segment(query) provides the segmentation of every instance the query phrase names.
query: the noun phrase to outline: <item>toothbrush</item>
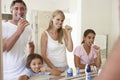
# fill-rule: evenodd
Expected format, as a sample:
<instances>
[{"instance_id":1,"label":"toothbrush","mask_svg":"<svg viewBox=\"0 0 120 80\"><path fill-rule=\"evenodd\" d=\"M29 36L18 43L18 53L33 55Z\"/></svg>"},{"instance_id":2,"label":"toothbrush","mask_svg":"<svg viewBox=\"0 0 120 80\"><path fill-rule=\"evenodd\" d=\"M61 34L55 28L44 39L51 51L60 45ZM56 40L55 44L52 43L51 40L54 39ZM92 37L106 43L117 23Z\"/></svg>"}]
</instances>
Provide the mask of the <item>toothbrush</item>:
<instances>
[{"instance_id":1,"label":"toothbrush","mask_svg":"<svg viewBox=\"0 0 120 80\"><path fill-rule=\"evenodd\" d=\"M22 16L18 14L16 15L18 20L20 19L24 19L21 17Z\"/></svg>"}]
</instances>

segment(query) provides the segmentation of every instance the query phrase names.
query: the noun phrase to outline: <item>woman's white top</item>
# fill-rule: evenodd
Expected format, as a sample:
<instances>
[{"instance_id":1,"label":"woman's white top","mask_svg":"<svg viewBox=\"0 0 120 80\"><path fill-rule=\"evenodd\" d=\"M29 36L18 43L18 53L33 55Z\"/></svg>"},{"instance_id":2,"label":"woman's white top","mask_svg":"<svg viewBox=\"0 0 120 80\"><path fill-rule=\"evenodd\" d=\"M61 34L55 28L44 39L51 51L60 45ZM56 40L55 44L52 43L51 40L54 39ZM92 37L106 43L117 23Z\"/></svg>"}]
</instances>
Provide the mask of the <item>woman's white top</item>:
<instances>
[{"instance_id":1,"label":"woman's white top","mask_svg":"<svg viewBox=\"0 0 120 80\"><path fill-rule=\"evenodd\" d=\"M48 37L47 46L47 56L50 61L57 67L65 67L67 65L66 52L66 48L65 44L64 39L62 39L63 43L63 44L60 43L56 40L52 39L52 38L47 31L45 31Z\"/></svg>"}]
</instances>

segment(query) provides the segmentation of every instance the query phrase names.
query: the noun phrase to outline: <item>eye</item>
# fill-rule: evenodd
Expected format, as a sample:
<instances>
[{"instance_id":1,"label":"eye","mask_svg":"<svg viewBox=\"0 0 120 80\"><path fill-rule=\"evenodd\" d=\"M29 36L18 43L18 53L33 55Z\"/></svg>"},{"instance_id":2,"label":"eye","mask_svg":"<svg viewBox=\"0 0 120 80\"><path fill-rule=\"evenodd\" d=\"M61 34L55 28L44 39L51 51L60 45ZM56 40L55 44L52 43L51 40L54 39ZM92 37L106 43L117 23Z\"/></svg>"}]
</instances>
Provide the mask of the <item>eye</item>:
<instances>
[{"instance_id":1,"label":"eye","mask_svg":"<svg viewBox=\"0 0 120 80\"><path fill-rule=\"evenodd\" d=\"M23 7L19 8L20 7L14 7L13 10L17 10L16 11L18 10L23 11L27 10Z\"/></svg>"},{"instance_id":2,"label":"eye","mask_svg":"<svg viewBox=\"0 0 120 80\"><path fill-rule=\"evenodd\" d=\"M88 35L88 39L91 39L90 35L89 37Z\"/></svg>"},{"instance_id":3,"label":"eye","mask_svg":"<svg viewBox=\"0 0 120 80\"><path fill-rule=\"evenodd\" d=\"M32 65L37 65L35 63Z\"/></svg>"},{"instance_id":4,"label":"eye","mask_svg":"<svg viewBox=\"0 0 120 80\"><path fill-rule=\"evenodd\" d=\"M57 19L58 22L60 19Z\"/></svg>"},{"instance_id":5,"label":"eye","mask_svg":"<svg viewBox=\"0 0 120 80\"><path fill-rule=\"evenodd\" d=\"M61 20L62 23L64 20Z\"/></svg>"},{"instance_id":6,"label":"eye","mask_svg":"<svg viewBox=\"0 0 120 80\"><path fill-rule=\"evenodd\" d=\"M41 61L39 64L40 65L42 65Z\"/></svg>"}]
</instances>

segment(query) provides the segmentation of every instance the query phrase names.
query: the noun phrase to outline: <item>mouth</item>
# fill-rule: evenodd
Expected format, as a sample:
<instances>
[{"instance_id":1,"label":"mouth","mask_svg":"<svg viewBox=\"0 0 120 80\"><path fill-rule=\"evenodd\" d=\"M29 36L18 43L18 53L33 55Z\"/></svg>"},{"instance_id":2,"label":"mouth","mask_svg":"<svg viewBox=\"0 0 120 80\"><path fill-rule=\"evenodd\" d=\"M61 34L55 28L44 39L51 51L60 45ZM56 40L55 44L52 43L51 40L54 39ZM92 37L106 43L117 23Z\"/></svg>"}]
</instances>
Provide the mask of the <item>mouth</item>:
<instances>
[{"instance_id":1,"label":"mouth","mask_svg":"<svg viewBox=\"0 0 120 80\"><path fill-rule=\"evenodd\" d=\"M18 14L16 15L17 19L18 20L22 19L24 18L20 15Z\"/></svg>"},{"instance_id":2,"label":"mouth","mask_svg":"<svg viewBox=\"0 0 120 80\"><path fill-rule=\"evenodd\" d=\"M92 42L89 43L91 47L93 44Z\"/></svg>"}]
</instances>

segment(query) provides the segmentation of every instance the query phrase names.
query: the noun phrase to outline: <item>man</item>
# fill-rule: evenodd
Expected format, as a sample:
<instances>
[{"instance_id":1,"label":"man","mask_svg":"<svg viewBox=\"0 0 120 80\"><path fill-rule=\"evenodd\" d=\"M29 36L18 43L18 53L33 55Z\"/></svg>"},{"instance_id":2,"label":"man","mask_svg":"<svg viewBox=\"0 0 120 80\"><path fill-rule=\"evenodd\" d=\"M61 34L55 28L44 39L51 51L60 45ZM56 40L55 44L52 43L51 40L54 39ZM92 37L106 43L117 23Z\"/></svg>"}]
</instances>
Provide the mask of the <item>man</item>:
<instances>
[{"instance_id":1,"label":"man","mask_svg":"<svg viewBox=\"0 0 120 80\"><path fill-rule=\"evenodd\" d=\"M4 80L14 80L18 78L18 77L24 73L25 66L27 53L25 52L27 52L27 48L29 48L29 53L34 53L34 45L31 39L32 39L32 33L30 27L28 26L29 24L27 20L25 19L27 11L27 8L25 3L23 2L25 1L19 0L16 0L12 1L12 2L10 7L12 15L12 20L8 22L4 23L3 23L2 27L3 47L3 70ZM29 44L29 47L28 46L27 44Z\"/></svg>"}]
</instances>

